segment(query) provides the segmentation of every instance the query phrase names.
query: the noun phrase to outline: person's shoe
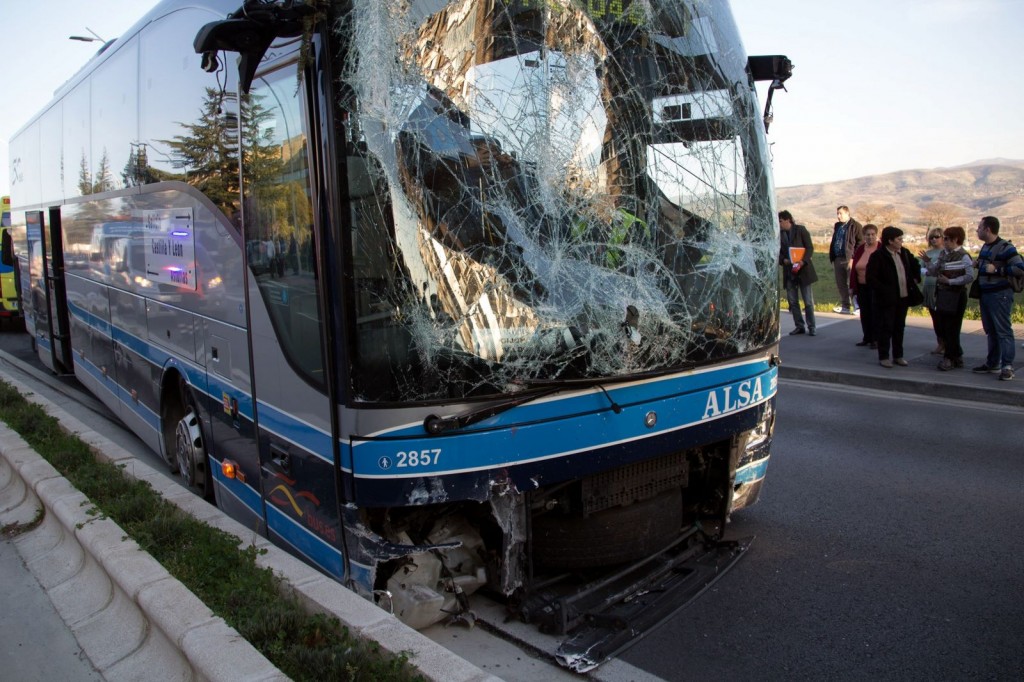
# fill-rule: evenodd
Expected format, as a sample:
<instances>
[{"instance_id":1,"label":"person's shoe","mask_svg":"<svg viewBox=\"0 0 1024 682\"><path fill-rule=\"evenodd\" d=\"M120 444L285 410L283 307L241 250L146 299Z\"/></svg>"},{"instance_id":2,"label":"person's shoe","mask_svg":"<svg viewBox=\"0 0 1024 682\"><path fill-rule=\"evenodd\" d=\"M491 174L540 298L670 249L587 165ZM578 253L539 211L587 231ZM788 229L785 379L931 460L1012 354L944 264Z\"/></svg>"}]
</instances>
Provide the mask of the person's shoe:
<instances>
[{"instance_id":1,"label":"person's shoe","mask_svg":"<svg viewBox=\"0 0 1024 682\"><path fill-rule=\"evenodd\" d=\"M880 365L886 368L893 368L893 362L887 358L879 361Z\"/></svg>"},{"instance_id":2,"label":"person's shoe","mask_svg":"<svg viewBox=\"0 0 1024 682\"><path fill-rule=\"evenodd\" d=\"M838 312L843 315L854 315L854 313L851 309L847 308L841 308Z\"/></svg>"},{"instance_id":3,"label":"person's shoe","mask_svg":"<svg viewBox=\"0 0 1024 682\"><path fill-rule=\"evenodd\" d=\"M833 312L840 313L843 309L841 305L834 306L833 311Z\"/></svg>"},{"instance_id":4,"label":"person's shoe","mask_svg":"<svg viewBox=\"0 0 1024 682\"><path fill-rule=\"evenodd\" d=\"M954 363L947 358L943 358L937 365L937 369L944 371L949 371L954 369Z\"/></svg>"},{"instance_id":5,"label":"person's shoe","mask_svg":"<svg viewBox=\"0 0 1024 682\"><path fill-rule=\"evenodd\" d=\"M972 372L977 373L992 373L999 372L998 368L988 366L987 364L983 364L972 368Z\"/></svg>"},{"instance_id":6,"label":"person's shoe","mask_svg":"<svg viewBox=\"0 0 1024 682\"><path fill-rule=\"evenodd\" d=\"M945 349L942 345L938 345L937 347L930 352L930 354L940 355L944 354L945 350Z\"/></svg>"},{"instance_id":7,"label":"person's shoe","mask_svg":"<svg viewBox=\"0 0 1024 682\"><path fill-rule=\"evenodd\" d=\"M956 368L963 368L964 366L964 362L962 358L958 358L954 360L953 361L953 367Z\"/></svg>"},{"instance_id":8,"label":"person's shoe","mask_svg":"<svg viewBox=\"0 0 1024 682\"><path fill-rule=\"evenodd\" d=\"M870 342L866 340L862 340L862 341L855 344L855 345L859 347L863 347L868 346Z\"/></svg>"},{"instance_id":9,"label":"person's shoe","mask_svg":"<svg viewBox=\"0 0 1024 682\"><path fill-rule=\"evenodd\" d=\"M908 366L908 362L903 358L896 358L895 360L894 358L894 363L899 366L904 367Z\"/></svg>"},{"instance_id":10,"label":"person's shoe","mask_svg":"<svg viewBox=\"0 0 1024 682\"><path fill-rule=\"evenodd\" d=\"M816 336L816 330L814 329L809 329L808 331L808 335L811 336Z\"/></svg>"},{"instance_id":11,"label":"person's shoe","mask_svg":"<svg viewBox=\"0 0 1024 682\"><path fill-rule=\"evenodd\" d=\"M1012 367L1004 367L1000 372L999 379L1003 381L1009 381L1014 379L1014 371Z\"/></svg>"},{"instance_id":12,"label":"person's shoe","mask_svg":"<svg viewBox=\"0 0 1024 682\"><path fill-rule=\"evenodd\" d=\"M788 335L799 335L804 334L806 333L804 329L802 328L796 328L788 333L790 334Z\"/></svg>"},{"instance_id":13,"label":"person's shoe","mask_svg":"<svg viewBox=\"0 0 1024 682\"><path fill-rule=\"evenodd\" d=\"M869 348L872 349L877 349L877 344L876 342L872 342L869 344Z\"/></svg>"}]
</instances>

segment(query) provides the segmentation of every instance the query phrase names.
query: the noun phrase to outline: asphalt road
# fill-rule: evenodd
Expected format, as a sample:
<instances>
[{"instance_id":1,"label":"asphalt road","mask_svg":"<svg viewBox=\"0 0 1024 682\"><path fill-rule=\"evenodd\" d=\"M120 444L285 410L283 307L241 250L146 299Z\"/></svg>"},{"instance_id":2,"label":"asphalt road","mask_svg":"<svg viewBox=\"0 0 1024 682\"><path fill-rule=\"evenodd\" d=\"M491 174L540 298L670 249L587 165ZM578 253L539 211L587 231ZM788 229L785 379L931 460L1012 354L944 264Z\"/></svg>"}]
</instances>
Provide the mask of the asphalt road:
<instances>
[{"instance_id":1,"label":"asphalt road","mask_svg":"<svg viewBox=\"0 0 1024 682\"><path fill-rule=\"evenodd\" d=\"M887 680L1020 679L1023 671L1024 555L1020 545L1024 507L1024 411L784 381L780 388L775 446L760 504L735 516L731 533L758 536L749 554L708 593L622 656L627 662L668 680Z\"/></svg>"}]
</instances>

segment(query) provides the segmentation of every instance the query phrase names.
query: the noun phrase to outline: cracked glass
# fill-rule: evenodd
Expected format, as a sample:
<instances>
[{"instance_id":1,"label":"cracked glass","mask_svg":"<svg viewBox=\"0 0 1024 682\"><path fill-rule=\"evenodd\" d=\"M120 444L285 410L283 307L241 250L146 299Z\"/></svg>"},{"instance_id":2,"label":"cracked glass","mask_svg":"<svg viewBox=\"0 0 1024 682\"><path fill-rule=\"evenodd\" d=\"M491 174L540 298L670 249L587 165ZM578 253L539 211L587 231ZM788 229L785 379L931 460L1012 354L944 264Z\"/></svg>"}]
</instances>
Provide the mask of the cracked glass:
<instances>
[{"instance_id":1,"label":"cracked glass","mask_svg":"<svg viewBox=\"0 0 1024 682\"><path fill-rule=\"evenodd\" d=\"M762 124L743 49L726 3L658 0L412 0L392 3L353 0L335 4L337 83L347 215L341 228L353 285L351 379L357 402L416 402L498 396L544 382L613 380L677 371L761 349L777 340L777 226Z\"/></svg>"}]
</instances>

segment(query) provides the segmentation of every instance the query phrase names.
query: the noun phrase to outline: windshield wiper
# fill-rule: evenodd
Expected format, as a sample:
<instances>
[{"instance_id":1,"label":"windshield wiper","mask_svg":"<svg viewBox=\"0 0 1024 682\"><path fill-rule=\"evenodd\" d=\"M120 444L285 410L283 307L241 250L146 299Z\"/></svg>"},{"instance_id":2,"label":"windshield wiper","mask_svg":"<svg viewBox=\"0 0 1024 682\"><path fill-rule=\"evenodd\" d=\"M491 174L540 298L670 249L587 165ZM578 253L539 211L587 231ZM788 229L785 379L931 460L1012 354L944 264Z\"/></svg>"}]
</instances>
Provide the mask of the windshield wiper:
<instances>
[{"instance_id":1,"label":"windshield wiper","mask_svg":"<svg viewBox=\"0 0 1024 682\"><path fill-rule=\"evenodd\" d=\"M423 425L426 432L432 435L437 435L448 431L462 428L479 422L513 408L540 398L565 390L567 386L561 385L547 385L533 389L528 389L519 393L507 400L461 414L449 417L442 417L435 415L429 415L424 421Z\"/></svg>"}]
</instances>

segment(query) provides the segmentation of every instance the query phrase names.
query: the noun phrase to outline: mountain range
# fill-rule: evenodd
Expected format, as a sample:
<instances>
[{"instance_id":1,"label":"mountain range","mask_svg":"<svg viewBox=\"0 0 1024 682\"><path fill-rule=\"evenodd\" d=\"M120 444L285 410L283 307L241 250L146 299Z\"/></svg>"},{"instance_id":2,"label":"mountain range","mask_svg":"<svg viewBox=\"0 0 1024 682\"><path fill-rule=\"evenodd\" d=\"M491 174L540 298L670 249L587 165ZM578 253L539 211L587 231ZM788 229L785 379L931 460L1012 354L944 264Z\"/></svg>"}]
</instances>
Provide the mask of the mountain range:
<instances>
[{"instance_id":1,"label":"mountain range","mask_svg":"<svg viewBox=\"0 0 1024 682\"><path fill-rule=\"evenodd\" d=\"M1024 160L988 159L950 168L903 170L884 174L810 185L776 188L778 207L790 211L797 222L805 225L817 241L830 237L836 217L836 206L844 204L850 206L853 215L860 223L873 222L881 226L892 224L902 228L909 235L923 234L929 226L961 225L967 229L968 239L974 241L973 229L982 215L994 215L1000 219L1002 236L1022 242L1024 235Z\"/></svg>"}]
</instances>

